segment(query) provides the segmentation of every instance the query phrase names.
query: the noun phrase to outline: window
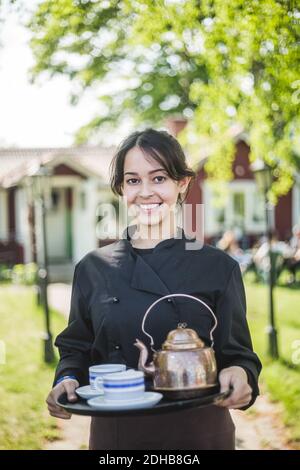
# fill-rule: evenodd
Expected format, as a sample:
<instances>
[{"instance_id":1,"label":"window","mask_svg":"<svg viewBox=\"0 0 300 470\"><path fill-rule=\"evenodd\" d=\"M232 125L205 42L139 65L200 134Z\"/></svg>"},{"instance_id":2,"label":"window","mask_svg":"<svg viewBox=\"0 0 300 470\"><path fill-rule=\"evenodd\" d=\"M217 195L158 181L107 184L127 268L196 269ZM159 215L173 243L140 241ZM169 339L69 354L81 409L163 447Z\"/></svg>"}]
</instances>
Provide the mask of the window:
<instances>
[{"instance_id":1,"label":"window","mask_svg":"<svg viewBox=\"0 0 300 470\"><path fill-rule=\"evenodd\" d=\"M241 192L235 192L233 195L233 208L234 218L240 220L245 218L245 194Z\"/></svg>"},{"instance_id":2,"label":"window","mask_svg":"<svg viewBox=\"0 0 300 470\"><path fill-rule=\"evenodd\" d=\"M261 223L265 221L265 209L264 198L262 194L258 191L256 193L255 191L253 195L254 201L252 217L252 221L255 223Z\"/></svg>"},{"instance_id":3,"label":"window","mask_svg":"<svg viewBox=\"0 0 300 470\"><path fill-rule=\"evenodd\" d=\"M51 193L51 210L54 211L58 209L59 203L60 195L59 191L55 190L52 190Z\"/></svg>"}]
</instances>

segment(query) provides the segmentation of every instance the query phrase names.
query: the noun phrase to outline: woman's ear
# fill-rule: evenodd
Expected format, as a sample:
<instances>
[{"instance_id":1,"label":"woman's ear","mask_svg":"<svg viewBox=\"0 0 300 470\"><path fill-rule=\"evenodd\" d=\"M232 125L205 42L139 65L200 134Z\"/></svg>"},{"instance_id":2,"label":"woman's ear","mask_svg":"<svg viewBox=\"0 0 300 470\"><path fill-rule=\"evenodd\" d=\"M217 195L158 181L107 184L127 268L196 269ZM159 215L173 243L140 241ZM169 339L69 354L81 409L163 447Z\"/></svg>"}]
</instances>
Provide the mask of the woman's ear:
<instances>
[{"instance_id":1,"label":"woman's ear","mask_svg":"<svg viewBox=\"0 0 300 470\"><path fill-rule=\"evenodd\" d=\"M187 176L183 178L178 182L179 190L179 192L183 194L184 193L185 193L189 184L191 180L191 177L189 176Z\"/></svg>"},{"instance_id":2,"label":"woman's ear","mask_svg":"<svg viewBox=\"0 0 300 470\"><path fill-rule=\"evenodd\" d=\"M187 189L191 179L191 177L187 176L186 176L178 182L179 193L178 196L177 203L178 201L181 205L183 203L186 195Z\"/></svg>"}]
</instances>

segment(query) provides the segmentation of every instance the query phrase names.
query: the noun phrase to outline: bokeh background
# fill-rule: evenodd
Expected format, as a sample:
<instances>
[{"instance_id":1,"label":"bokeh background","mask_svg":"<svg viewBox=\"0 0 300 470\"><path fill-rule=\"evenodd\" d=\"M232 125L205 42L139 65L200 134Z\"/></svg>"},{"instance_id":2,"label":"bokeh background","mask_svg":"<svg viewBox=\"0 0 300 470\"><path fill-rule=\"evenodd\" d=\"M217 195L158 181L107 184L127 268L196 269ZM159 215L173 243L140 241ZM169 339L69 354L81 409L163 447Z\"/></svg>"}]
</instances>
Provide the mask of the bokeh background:
<instances>
[{"instance_id":1,"label":"bokeh background","mask_svg":"<svg viewBox=\"0 0 300 470\"><path fill-rule=\"evenodd\" d=\"M179 140L197 177L186 202L194 207L202 203L205 213L203 229L205 241L227 252L239 261L245 282L249 320L254 346L262 361L261 394L254 406L246 412L234 411L238 449L300 449L300 320L299 316L300 284L300 14L298 2L291 0L93 0L0 0L0 421L0 449L87 449L88 419L73 417L70 422L57 421L47 415L45 398L51 386L58 353L52 349L52 340L67 324L73 267L87 252L115 240L121 215L119 203L109 189L109 164L119 143L129 132L150 127L167 130Z\"/></svg>"}]
</instances>

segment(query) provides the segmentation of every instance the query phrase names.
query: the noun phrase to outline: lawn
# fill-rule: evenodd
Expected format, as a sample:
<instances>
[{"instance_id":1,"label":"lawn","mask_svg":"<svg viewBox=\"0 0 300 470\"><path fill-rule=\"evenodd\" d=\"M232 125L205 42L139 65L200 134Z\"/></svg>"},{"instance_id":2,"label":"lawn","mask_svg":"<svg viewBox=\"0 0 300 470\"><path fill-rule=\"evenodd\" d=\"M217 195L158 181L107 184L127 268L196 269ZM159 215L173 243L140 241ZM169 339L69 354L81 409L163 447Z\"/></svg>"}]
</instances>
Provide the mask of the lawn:
<instances>
[{"instance_id":1,"label":"lawn","mask_svg":"<svg viewBox=\"0 0 300 470\"><path fill-rule=\"evenodd\" d=\"M32 288L0 286L0 340L5 341L6 349L6 364L0 364L0 449L41 449L46 441L58 438L58 431L54 420L48 416L45 400L52 383L54 366L45 365L43 361L42 334L44 330L44 319L42 311L36 305L36 298ZM271 398L281 402L284 407L283 420L289 428L293 443L300 446L300 365L293 364L292 357L294 352L293 341L300 340L300 289L293 289L285 287L275 287L275 304L279 341L280 361L271 361L267 354L267 336L266 331L268 312L268 294L266 286L252 283L248 279L246 286L248 309L248 317L255 349L263 363L261 378L263 385L270 393ZM51 311L52 327L54 336L64 328L66 321L60 314Z\"/></svg>"},{"instance_id":2,"label":"lawn","mask_svg":"<svg viewBox=\"0 0 300 470\"><path fill-rule=\"evenodd\" d=\"M0 449L42 449L45 441L54 439L58 437L58 432L54 419L49 416L46 408L45 399L52 385L54 366L46 365L43 361L43 349L42 336L44 329L44 319L42 311L36 304L36 297L32 288L5 286L0 285L0 340L4 341L6 352L6 362L0 365ZM66 321L62 316L52 311L51 313L53 334L55 335L64 328Z\"/></svg>"},{"instance_id":3,"label":"lawn","mask_svg":"<svg viewBox=\"0 0 300 470\"><path fill-rule=\"evenodd\" d=\"M293 443L300 448L300 366L299 362L300 356L300 288L292 288L280 286L275 288L274 295L275 314L278 337L280 359L277 361L272 361L267 353L268 343L266 328L268 321L268 293L267 286L246 281L246 289L248 308L248 316L254 347L260 358L263 364L261 379L273 400L281 402L284 408L283 415L284 423L288 426ZM294 342L298 340L298 345ZM298 354L296 351L297 346Z\"/></svg>"}]
</instances>

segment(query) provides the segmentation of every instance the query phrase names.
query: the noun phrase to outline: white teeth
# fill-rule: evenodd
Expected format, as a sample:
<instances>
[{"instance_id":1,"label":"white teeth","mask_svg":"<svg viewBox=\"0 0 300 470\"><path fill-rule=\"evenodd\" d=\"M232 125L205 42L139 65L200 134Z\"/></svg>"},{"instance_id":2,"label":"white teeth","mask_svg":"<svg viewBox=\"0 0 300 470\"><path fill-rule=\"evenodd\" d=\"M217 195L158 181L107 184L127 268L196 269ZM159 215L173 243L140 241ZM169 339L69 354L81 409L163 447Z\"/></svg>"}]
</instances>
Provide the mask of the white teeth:
<instances>
[{"instance_id":1,"label":"white teeth","mask_svg":"<svg viewBox=\"0 0 300 470\"><path fill-rule=\"evenodd\" d=\"M161 204L140 204L139 206L144 209L152 209L157 207Z\"/></svg>"}]
</instances>

